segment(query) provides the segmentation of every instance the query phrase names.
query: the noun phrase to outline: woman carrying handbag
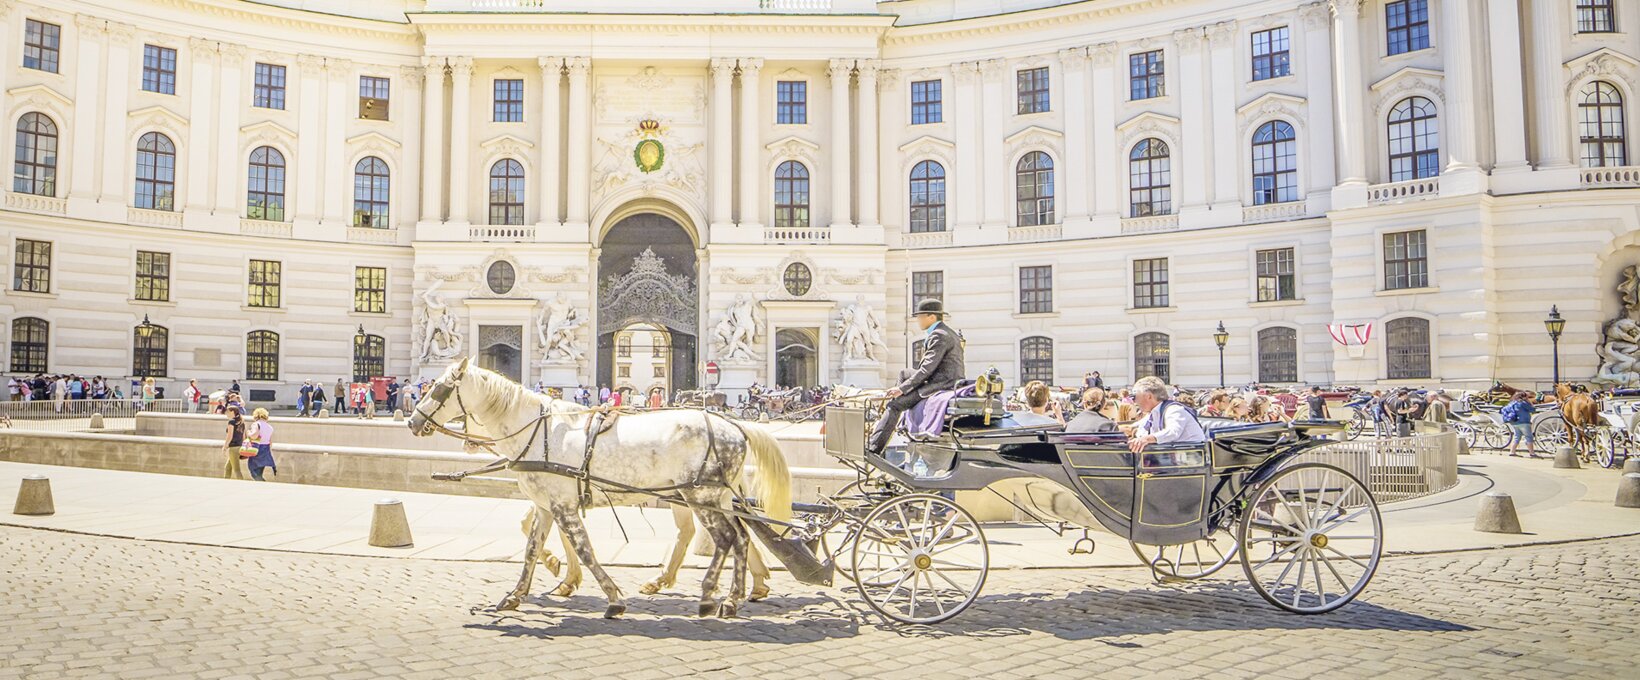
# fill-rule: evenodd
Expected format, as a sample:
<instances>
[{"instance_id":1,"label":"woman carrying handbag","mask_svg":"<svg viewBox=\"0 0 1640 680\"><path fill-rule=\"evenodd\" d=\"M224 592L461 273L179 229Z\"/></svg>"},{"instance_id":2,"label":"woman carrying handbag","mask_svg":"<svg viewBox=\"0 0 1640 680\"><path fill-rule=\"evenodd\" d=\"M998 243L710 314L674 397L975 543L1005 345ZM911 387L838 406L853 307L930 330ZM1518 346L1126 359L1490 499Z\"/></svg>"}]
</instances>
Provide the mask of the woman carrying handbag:
<instances>
[{"instance_id":1,"label":"woman carrying handbag","mask_svg":"<svg viewBox=\"0 0 1640 680\"><path fill-rule=\"evenodd\" d=\"M277 475L277 468L270 450L273 439L273 428L268 421L268 413L265 408L256 408L253 413L253 420L247 428L246 444L254 447L254 452L247 462L251 478L257 481L265 481L262 474L263 470L271 468Z\"/></svg>"},{"instance_id":2,"label":"woman carrying handbag","mask_svg":"<svg viewBox=\"0 0 1640 680\"><path fill-rule=\"evenodd\" d=\"M241 465L242 449L244 442L244 431L243 420L237 406L228 406L226 410L228 417L224 450L226 460L225 479L245 479L245 474Z\"/></svg>"}]
</instances>

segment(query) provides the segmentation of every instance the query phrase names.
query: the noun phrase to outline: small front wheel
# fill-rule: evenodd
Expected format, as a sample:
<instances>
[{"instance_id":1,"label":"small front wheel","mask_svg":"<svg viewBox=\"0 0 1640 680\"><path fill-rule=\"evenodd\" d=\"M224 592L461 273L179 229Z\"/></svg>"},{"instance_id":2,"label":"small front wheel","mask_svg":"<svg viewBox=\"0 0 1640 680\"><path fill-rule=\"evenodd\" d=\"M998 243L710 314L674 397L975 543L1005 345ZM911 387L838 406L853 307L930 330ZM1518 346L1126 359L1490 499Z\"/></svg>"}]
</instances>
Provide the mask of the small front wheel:
<instances>
[{"instance_id":1,"label":"small front wheel","mask_svg":"<svg viewBox=\"0 0 1640 680\"><path fill-rule=\"evenodd\" d=\"M854 543L852 577L867 605L885 617L902 623L931 624L947 621L971 605L980 593L988 573L988 549L982 529L972 515L950 500L931 494L913 494L894 498L876 507L864 520Z\"/></svg>"},{"instance_id":2,"label":"small front wheel","mask_svg":"<svg viewBox=\"0 0 1640 680\"><path fill-rule=\"evenodd\" d=\"M1217 532L1195 542L1166 546L1143 545L1130 541L1130 546L1138 557L1151 569L1153 577L1162 582L1202 579L1211 575L1235 559L1238 552L1238 542L1226 532Z\"/></svg>"},{"instance_id":3,"label":"small front wheel","mask_svg":"<svg viewBox=\"0 0 1640 680\"><path fill-rule=\"evenodd\" d=\"M1261 596L1275 606L1295 613L1314 614L1330 612L1350 602L1363 591L1375 573L1383 548L1383 528L1377 504L1366 486L1342 468L1320 463L1303 463L1282 469L1257 487L1239 522L1237 534L1245 576Z\"/></svg>"}]
</instances>

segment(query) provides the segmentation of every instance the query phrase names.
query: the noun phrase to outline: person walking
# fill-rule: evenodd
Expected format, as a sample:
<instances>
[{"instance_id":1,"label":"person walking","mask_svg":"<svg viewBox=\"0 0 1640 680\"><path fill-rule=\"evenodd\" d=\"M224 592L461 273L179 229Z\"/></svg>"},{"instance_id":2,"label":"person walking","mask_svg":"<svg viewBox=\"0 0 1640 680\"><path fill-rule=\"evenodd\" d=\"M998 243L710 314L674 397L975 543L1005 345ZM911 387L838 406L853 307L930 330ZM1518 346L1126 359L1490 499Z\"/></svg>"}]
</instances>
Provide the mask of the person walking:
<instances>
[{"instance_id":1,"label":"person walking","mask_svg":"<svg viewBox=\"0 0 1640 680\"><path fill-rule=\"evenodd\" d=\"M256 408L253 413L253 422L248 425L246 435L250 442L255 446L257 453L247 462L251 478L257 481L265 481L263 477L263 471L270 468L277 475L277 468L271 452L274 429L268 421L268 413L265 408Z\"/></svg>"},{"instance_id":2,"label":"person walking","mask_svg":"<svg viewBox=\"0 0 1640 680\"><path fill-rule=\"evenodd\" d=\"M346 413L346 399L347 389L343 379L338 378L332 395L334 400L333 414L338 416Z\"/></svg>"},{"instance_id":3,"label":"person walking","mask_svg":"<svg viewBox=\"0 0 1640 680\"><path fill-rule=\"evenodd\" d=\"M304 380L303 385L299 390L297 402L298 417L306 417L308 411L308 407L311 402L313 388L312 381L308 380Z\"/></svg>"},{"instance_id":4,"label":"person walking","mask_svg":"<svg viewBox=\"0 0 1640 680\"><path fill-rule=\"evenodd\" d=\"M1529 456L1533 458L1540 457L1532 452L1532 448L1535 443L1535 438L1531 428L1531 423L1535 408L1530 402L1528 394L1524 392L1518 392L1500 412L1504 422L1511 432L1510 451L1509 456L1519 457L1518 448L1522 440L1526 443Z\"/></svg>"},{"instance_id":5,"label":"person walking","mask_svg":"<svg viewBox=\"0 0 1640 680\"><path fill-rule=\"evenodd\" d=\"M188 385L183 394L188 413L197 413L202 394L195 379L190 379Z\"/></svg>"},{"instance_id":6,"label":"person walking","mask_svg":"<svg viewBox=\"0 0 1640 680\"><path fill-rule=\"evenodd\" d=\"M224 444L224 454L226 461L224 473L226 479L246 479L241 462L241 448L244 442L245 429L239 408L235 406L228 406L227 411L228 418Z\"/></svg>"},{"instance_id":7,"label":"person walking","mask_svg":"<svg viewBox=\"0 0 1640 680\"><path fill-rule=\"evenodd\" d=\"M309 408L312 417L317 417L322 409L326 402L326 396L321 382L316 380L313 385L313 390L309 402Z\"/></svg>"},{"instance_id":8,"label":"person walking","mask_svg":"<svg viewBox=\"0 0 1640 680\"><path fill-rule=\"evenodd\" d=\"M1312 386L1308 395L1304 398L1304 402L1308 409L1308 418L1312 420L1321 420L1329 417L1326 401L1319 386Z\"/></svg>"},{"instance_id":9,"label":"person walking","mask_svg":"<svg viewBox=\"0 0 1640 680\"><path fill-rule=\"evenodd\" d=\"M392 378L386 388L386 409L389 413L402 409L400 402L401 387L396 378Z\"/></svg>"}]
</instances>

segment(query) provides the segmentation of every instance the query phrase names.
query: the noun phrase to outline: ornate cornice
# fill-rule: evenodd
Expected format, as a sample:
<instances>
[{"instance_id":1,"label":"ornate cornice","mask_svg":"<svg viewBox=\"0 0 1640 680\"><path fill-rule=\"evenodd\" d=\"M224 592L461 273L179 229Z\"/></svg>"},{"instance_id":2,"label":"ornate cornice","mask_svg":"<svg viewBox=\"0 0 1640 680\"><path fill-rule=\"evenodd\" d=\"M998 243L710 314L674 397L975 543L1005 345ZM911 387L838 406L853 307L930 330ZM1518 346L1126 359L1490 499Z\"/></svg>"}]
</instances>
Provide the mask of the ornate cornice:
<instances>
[{"instance_id":1,"label":"ornate cornice","mask_svg":"<svg viewBox=\"0 0 1640 680\"><path fill-rule=\"evenodd\" d=\"M322 56L307 54L299 54L296 59L300 74L305 77L315 77L321 74L324 68L325 60Z\"/></svg>"},{"instance_id":2,"label":"ornate cornice","mask_svg":"<svg viewBox=\"0 0 1640 680\"><path fill-rule=\"evenodd\" d=\"M763 59L759 58L738 58L737 61L738 70L742 78L756 78L763 65Z\"/></svg>"},{"instance_id":3,"label":"ornate cornice","mask_svg":"<svg viewBox=\"0 0 1640 680\"><path fill-rule=\"evenodd\" d=\"M1086 66L1089 60L1088 50L1084 47L1075 47L1058 50L1057 54L1058 58L1067 71L1080 71Z\"/></svg>"},{"instance_id":4,"label":"ornate cornice","mask_svg":"<svg viewBox=\"0 0 1640 680\"><path fill-rule=\"evenodd\" d=\"M1201 46L1203 38L1203 28L1187 28L1175 31L1171 34L1175 43L1185 52L1196 52Z\"/></svg>"}]
</instances>

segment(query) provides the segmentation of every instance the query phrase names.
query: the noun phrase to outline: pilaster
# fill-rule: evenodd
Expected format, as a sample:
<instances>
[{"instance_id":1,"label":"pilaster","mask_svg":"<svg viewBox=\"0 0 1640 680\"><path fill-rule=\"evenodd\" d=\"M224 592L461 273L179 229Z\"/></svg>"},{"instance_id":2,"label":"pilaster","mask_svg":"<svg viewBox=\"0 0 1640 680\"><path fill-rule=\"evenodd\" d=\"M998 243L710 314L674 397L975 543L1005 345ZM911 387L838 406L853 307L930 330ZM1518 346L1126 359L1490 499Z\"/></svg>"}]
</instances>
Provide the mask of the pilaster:
<instances>
[{"instance_id":1,"label":"pilaster","mask_svg":"<svg viewBox=\"0 0 1640 680\"><path fill-rule=\"evenodd\" d=\"M857 222L861 227L880 228L878 197L878 179L880 156L878 133L880 122L878 114L878 79L879 63L875 60L860 60L857 64L858 92L858 115L860 123L858 134L860 156L857 160L859 193Z\"/></svg>"},{"instance_id":2,"label":"pilaster","mask_svg":"<svg viewBox=\"0 0 1640 680\"><path fill-rule=\"evenodd\" d=\"M473 104L471 88L471 79L473 72L473 61L471 57L457 56L448 58L452 83L449 155L449 225L458 229L471 224L472 212L468 197L476 181L469 169L472 152L470 139L472 127L470 121Z\"/></svg>"},{"instance_id":3,"label":"pilaster","mask_svg":"<svg viewBox=\"0 0 1640 680\"><path fill-rule=\"evenodd\" d=\"M1204 31L1200 28L1188 28L1173 32L1173 41L1178 49L1179 79L1166 84L1170 90L1178 94L1180 103L1181 135L1181 148L1173 148L1171 162L1178 184L1173 191L1180 197L1177 210L1181 226L1201 226L1208 223L1212 158L1211 125L1208 96L1210 85L1207 76L1211 55L1203 46Z\"/></svg>"},{"instance_id":4,"label":"pilaster","mask_svg":"<svg viewBox=\"0 0 1640 680\"><path fill-rule=\"evenodd\" d=\"M1323 214L1331 204L1331 192L1336 182L1336 143L1334 133L1333 65L1329 10L1325 2L1313 2L1300 7L1302 30L1299 35L1305 57L1298 70L1305 83L1307 117L1305 135L1300 147L1306 151L1305 175L1306 206L1310 214Z\"/></svg>"},{"instance_id":5,"label":"pilaster","mask_svg":"<svg viewBox=\"0 0 1640 680\"><path fill-rule=\"evenodd\" d=\"M979 63L981 79L981 99L979 107L982 118L977 142L981 151L981 197L983 204L981 231L990 231L994 234L981 236L981 242L1000 242L1005 240L1005 229L1010 223L1008 207L1009 178L1013 169L1005 155L1004 142L1008 120L1016 109L1016 99L1007 92L1007 79L1008 65L1005 59L987 59Z\"/></svg>"},{"instance_id":6,"label":"pilaster","mask_svg":"<svg viewBox=\"0 0 1640 680\"><path fill-rule=\"evenodd\" d=\"M1121 184L1120 179L1125 170L1121 155L1116 148L1115 105L1095 105L1091 107L1093 201L1090 207L1093 222L1092 231L1098 235L1113 235L1119 232L1122 204L1119 192ZM1117 49L1116 43L1106 42L1089 47L1088 53L1092 68L1091 80L1094 101L1106 99L1112 102L1125 100L1125 93L1119 91L1114 59Z\"/></svg>"},{"instance_id":7,"label":"pilaster","mask_svg":"<svg viewBox=\"0 0 1640 680\"><path fill-rule=\"evenodd\" d=\"M735 65L735 60L726 58L713 58L709 64L711 90L710 113L710 145L711 205L710 230L733 228L733 106L732 93Z\"/></svg>"},{"instance_id":8,"label":"pilaster","mask_svg":"<svg viewBox=\"0 0 1640 680\"><path fill-rule=\"evenodd\" d=\"M343 240L351 223L350 217L354 182L347 159L346 133L348 122L357 115L356 83L350 83L354 73L353 63L347 59L327 58L326 63L327 87L324 130L324 153L320 183L323 214L324 240Z\"/></svg>"},{"instance_id":9,"label":"pilaster","mask_svg":"<svg viewBox=\"0 0 1640 680\"><path fill-rule=\"evenodd\" d=\"M1087 69L1088 55L1086 47L1060 49L1057 55L1062 68L1064 87L1064 103L1065 149L1061 163L1063 188L1058 194L1064 197L1061 220L1065 236L1090 236L1091 221L1088 201L1092 187L1089 180L1092 157L1089 151L1089 113L1091 106L1087 89Z\"/></svg>"},{"instance_id":10,"label":"pilaster","mask_svg":"<svg viewBox=\"0 0 1640 680\"><path fill-rule=\"evenodd\" d=\"M764 60L757 58L742 58L737 60L740 77L740 98L739 105L740 127L738 155L738 168L739 180L737 184L739 207L737 219L739 229L743 231L760 231L762 226L760 212L763 174L760 168L760 127L762 119L760 112L760 70Z\"/></svg>"},{"instance_id":11,"label":"pilaster","mask_svg":"<svg viewBox=\"0 0 1640 680\"><path fill-rule=\"evenodd\" d=\"M982 219L980 196L980 144L981 116L979 106L979 75L977 62L960 62L952 65L954 86L952 107L944 113L952 123L957 166L948 170L954 181L954 191L948 192L948 203L953 209L949 218L954 240L960 243L970 239L977 239L977 232Z\"/></svg>"},{"instance_id":12,"label":"pilaster","mask_svg":"<svg viewBox=\"0 0 1640 680\"><path fill-rule=\"evenodd\" d=\"M214 65L218 58L216 41L193 38L188 41L188 60L191 64L191 75L188 83L189 109L189 139L187 145L188 182L187 201L183 217L184 228L192 229L208 229L212 226L209 218L212 206L210 185L213 175L210 171L214 110L212 104Z\"/></svg>"},{"instance_id":13,"label":"pilaster","mask_svg":"<svg viewBox=\"0 0 1640 680\"><path fill-rule=\"evenodd\" d=\"M832 228L846 228L852 224L850 187L852 174L850 122L850 82L854 65L853 60L832 59L829 64L831 114L828 123L831 130L831 141L827 153L831 168L829 192L831 199L830 219Z\"/></svg>"},{"instance_id":14,"label":"pilaster","mask_svg":"<svg viewBox=\"0 0 1640 680\"><path fill-rule=\"evenodd\" d=\"M443 221L443 198L447 188L443 174L444 162L444 130L445 120L444 103L446 63L445 57L423 56L422 64L423 93L421 185L420 190L421 206L418 224L435 224Z\"/></svg>"},{"instance_id":15,"label":"pilaster","mask_svg":"<svg viewBox=\"0 0 1640 680\"><path fill-rule=\"evenodd\" d=\"M230 225L237 225L242 198L239 191L240 183L245 178L237 167L238 152L240 145L240 131L241 111L248 100L242 86L246 49L243 45L220 43L218 47L218 78L216 134L213 172L215 188L211 201L213 222L224 230Z\"/></svg>"},{"instance_id":16,"label":"pilaster","mask_svg":"<svg viewBox=\"0 0 1640 680\"><path fill-rule=\"evenodd\" d=\"M93 217L100 194L97 186L99 177L97 173L100 143L102 107L100 101L102 89L99 85L101 71L105 65L102 55L106 34L104 21L85 15L75 15L78 48L77 71L75 79L75 104L71 126L72 159L68 208L71 216ZM109 155L123 164L125 156L123 149L120 153L101 156L104 162L109 162Z\"/></svg>"},{"instance_id":17,"label":"pilaster","mask_svg":"<svg viewBox=\"0 0 1640 680\"><path fill-rule=\"evenodd\" d=\"M1210 74L1208 110L1212 158L1211 208L1215 211L1213 224L1232 224L1240 222L1241 192L1238 169L1240 164L1236 123L1235 85L1244 77L1246 65L1238 62L1234 48L1237 25L1233 20L1213 24L1204 28L1209 50L1205 53Z\"/></svg>"},{"instance_id":18,"label":"pilaster","mask_svg":"<svg viewBox=\"0 0 1640 680\"><path fill-rule=\"evenodd\" d=\"M131 187L127 187L127 167L134 165L134 146L128 138L129 94L132 88L129 55L134 29L130 25L108 22L106 28L108 53L103 92L106 97L103 119L102 148L121 150L117 161L106 158L100 163L102 178L97 212L101 219L120 222L126 221L125 207L130 205ZM187 167L180 167L175 170L179 174L189 171ZM172 138L174 145L187 141Z\"/></svg>"},{"instance_id":19,"label":"pilaster","mask_svg":"<svg viewBox=\"0 0 1640 680\"><path fill-rule=\"evenodd\" d=\"M1333 192L1332 205L1334 209L1366 206L1368 180L1366 166L1364 107L1366 86L1364 80L1364 64L1366 58L1362 51L1361 13L1363 0L1330 0L1329 8L1332 13L1335 81L1334 89L1338 139L1337 150L1342 177Z\"/></svg>"},{"instance_id":20,"label":"pilaster","mask_svg":"<svg viewBox=\"0 0 1640 680\"><path fill-rule=\"evenodd\" d=\"M1533 182L1538 190L1568 189L1577 187L1580 180L1571 154L1572 148L1567 110L1570 105L1565 95L1566 75L1561 59L1566 30L1566 4L1560 0L1530 0L1532 16L1529 26L1532 43L1533 89L1536 163Z\"/></svg>"},{"instance_id":21,"label":"pilaster","mask_svg":"<svg viewBox=\"0 0 1640 680\"><path fill-rule=\"evenodd\" d=\"M565 225L565 237L585 241L589 233L589 204L590 144L593 133L590 120L591 106L589 91L591 60L587 57L574 57L567 60L569 84L568 135L568 150L566 162L567 184L567 215Z\"/></svg>"},{"instance_id":22,"label":"pilaster","mask_svg":"<svg viewBox=\"0 0 1640 680\"><path fill-rule=\"evenodd\" d=\"M1474 52L1474 27L1470 24L1474 17L1470 3L1460 2L1443 2L1438 5L1441 9L1441 42L1439 47L1443 62L1442 84L1447 98L1442 129L1443 152L1447 154L1448 160L1443 170L1441 194L1472 193L1484 190L1484 180L1470 176L1480 176L1477 133L1478 113L1475 93L1476 75Z\"/></svg>"},{"instance_id":23,"label":"pilaster","mask_svg":"<svg viewBox=\"0 0 1640 680\"><path fill-rule=\"evenodd\" d=\"M539 57L537 61L541 72L540 157L536 184L539 209L537 238L556 238L560 231L560 184L563 179L561 141L563 134L561 96L564 60L560 57Z\"/></svg>"},{"instance_id":24,"label":"pilaster","mask_svg":"<svg viewBox=\"0 0 1640 680\"><path fill-rule=\"evenodd\" d=\"M402 116L402 129L405 130L401 170L391 178L389 226L396 229L403 225L413 225L419 221L420 192L414 190L421 179L412 170L422 167L425 149L418 133L423 126L421 100L424 87L422 66L400 66L394 87L401 88L394 107L394 116Z\"/></svg>"},{"instance_id":25,"label":"pilaster","mask_svg":"<svg viewBox=\"0 0 1640 680\"><path fill-rule=\"evenodd\" d=\"M1491 98L1493 153L1494 165L1492 170L1495 190L1524 191L1531 189L1530 166L1528 159L1524 83L1526 78L1521 49L1520 17L1515 3L1492 3L1487 6L1487 53L1490 59L1489 67Z\"/></svg>"}]
</instances>

